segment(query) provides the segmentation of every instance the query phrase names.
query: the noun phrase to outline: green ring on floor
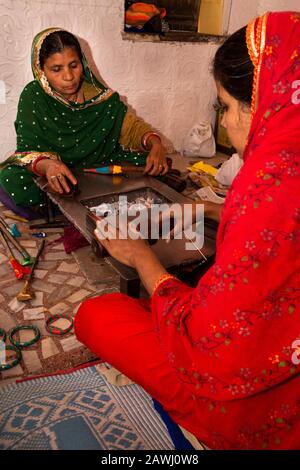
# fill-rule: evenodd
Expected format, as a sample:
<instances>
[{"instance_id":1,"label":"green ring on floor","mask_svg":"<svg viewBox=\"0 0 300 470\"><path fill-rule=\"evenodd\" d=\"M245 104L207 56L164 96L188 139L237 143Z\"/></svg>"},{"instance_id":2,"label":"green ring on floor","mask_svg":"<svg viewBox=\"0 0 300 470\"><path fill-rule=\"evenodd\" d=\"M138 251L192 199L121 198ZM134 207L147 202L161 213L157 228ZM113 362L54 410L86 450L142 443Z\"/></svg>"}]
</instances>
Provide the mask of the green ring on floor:
<instances>
[{"instance_id":1,"label":"green ring on floor","mask_svg":"<svg viewBox=\"0 0 300 470\"><path fill-rule=\"evenodd\" d=\"M71 316L65 313L60 313L62 314L56 314L50 317L46 320L46 329L50 334L59 335L63 335L69 332L73 327L73 320ZM57 327L50 326L57 320L62 318L67 319L70 323L70 325L66 328L64 329Z\"/></svg>"},{"instance_id":2,"label":"green ring on floor","mask_svg":"<svg viewBox=\"0 0 300 470\"><path fill-rule=\"evenodd\" d=\"M21 350L14 346L10 345L5 345L5 350L11 350L15 352L16 354L16 358L11 362L4 365L0 363L0 371L4 371L10 369L19 364L22 358L22 355Z\"/></svg>"},{"instance_id":3,"label":"green ring on floor","mask_svg":"<svg viewBox=\"0 0 300 470\"><path fill-rule=\"evenodd\" d=\"M20 349L30 346L36 343L40 338L40 333L39 329L35 326L30 325L24 326L26 325L19 325L11 330L9 335L9 339L12 344L16 347ZM20 342L18 341L13 338L15 334L19 331L23 331L24 330L30 330L34 331L35 335L35 336L32 340L25 342Z\"/></svg>"},{"instance_id":4,"label":"green ring on floor","mask_svg":"<svg viewBox=\"0 0 300 470\"><path fill-rule=\"evenodd\" d=\"M6 341L6 333L4 329L0 328L0 341L6 342L4 341Z\"/></svg>"}]
</instances>

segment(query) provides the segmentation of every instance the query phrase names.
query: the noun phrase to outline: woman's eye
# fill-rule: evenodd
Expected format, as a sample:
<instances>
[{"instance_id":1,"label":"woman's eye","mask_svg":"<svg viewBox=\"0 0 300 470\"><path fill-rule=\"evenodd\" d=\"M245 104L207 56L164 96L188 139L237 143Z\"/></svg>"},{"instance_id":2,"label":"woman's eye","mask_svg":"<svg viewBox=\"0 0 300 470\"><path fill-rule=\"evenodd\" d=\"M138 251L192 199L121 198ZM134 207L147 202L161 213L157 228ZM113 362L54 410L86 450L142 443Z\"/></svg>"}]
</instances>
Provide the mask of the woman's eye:
<instances>
[{"instance_id":1,"label":"woman's eye","mask_svg":"<svg viewBox=\"0 0 300 470\"><path fill-rule=\"evenodd\" d=\"M213 105L215 111L218 112L218 111L222 113L227 112L228 110L228 106L226 105L222 105L218 103L216 103L215 105L214 103L214 107Z\"/></svg>"}]
</instances>

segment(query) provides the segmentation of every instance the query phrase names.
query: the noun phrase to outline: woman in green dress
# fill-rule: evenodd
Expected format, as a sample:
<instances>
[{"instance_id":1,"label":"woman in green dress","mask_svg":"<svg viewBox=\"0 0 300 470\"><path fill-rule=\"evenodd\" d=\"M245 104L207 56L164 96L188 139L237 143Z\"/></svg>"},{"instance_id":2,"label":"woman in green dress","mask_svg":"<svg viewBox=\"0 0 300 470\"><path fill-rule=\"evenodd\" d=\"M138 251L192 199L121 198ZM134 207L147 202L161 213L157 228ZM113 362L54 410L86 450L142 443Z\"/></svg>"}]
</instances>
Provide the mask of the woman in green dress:
<instances>
[{"instance_id":1,"label":"woman in green dress","mask_svg":"<svg viewBox=\"0 0 300 470\"><path fill-rule=\"evenodd\" d=\"M33 42L31 60L34 79L24 89L20 97L15 125L17 136L17 151L1 165L0 184L18 206L36 206L42 202L42 193L34 182L33 174L47 177L49 191L62 194L70 192L70 183L76 184L76 179L72 172L72 168L81 168L124 161L138 165L145 165L145 173L152 175L166 174L168 168L165 152L158 134L154 132L151 127L127 109L126 105L120 100L119 94L108 88L98 81L90 69L76 37L70 33L59 28L50 28L36 35Z\"/></svg>"}]
</instances>

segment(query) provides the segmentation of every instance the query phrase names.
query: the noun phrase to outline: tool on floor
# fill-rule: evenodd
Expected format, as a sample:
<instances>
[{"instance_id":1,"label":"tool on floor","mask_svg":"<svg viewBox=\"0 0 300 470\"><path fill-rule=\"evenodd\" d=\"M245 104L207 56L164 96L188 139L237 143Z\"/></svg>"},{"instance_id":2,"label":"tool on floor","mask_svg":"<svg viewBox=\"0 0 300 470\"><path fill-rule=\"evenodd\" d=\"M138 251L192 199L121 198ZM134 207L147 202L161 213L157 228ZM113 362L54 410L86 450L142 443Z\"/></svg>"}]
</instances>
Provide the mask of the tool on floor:
<instances>
[{"instance_id":1,"label":"tool on floor","mask_svg":"<svg viewBox=\"0 0 300 470\"><path fill-rule=\"evenodd\" d=\"M12 224L9 228L9 230L12 236L15 238L21 237L21 233L19 231L16 225L17 224Z\"/></svg>"},{"instance_id":2,"label":"tool on floor","mask_svg":"<svg viewBox=\"0 0 300 470\"><path fill-rule=\"evenodd\" d=\"M17 279L22 279L24 274L30 273L30 268L21 265L17 259L15 257L10 247L8 242L5 237L5 236L0 228L0 239L2 243L6 250L8 257L9 257L9 261L11 265Z\"/></svg>"},{"instance_id":3,"label":"tool on floor","mask_svg":"<svg viewBox=\"0 0 300 470\"><path fill-rule=\"evenodd\" d=\"M29 221L29 220L23 217L13 214L11 215L7 215L8 218L14 220L21 222L24 222L25 223Z\"/></svg>"},{"instance_id":4,"label":"tool on floor","mask_svg":"<svg viewBox=\"0 0 300 470\"><path fill-rule=\"evenodd\" d=\"M11 234L4 220L0 217L0 229L5 236L12 244L22 256L23 260L19 263L23 266L25 266L33 264L34 260L29 254L20 244Z\"/></svg>"},{"instance_id":5,"label":"tool on floor","mask_svg":"<svg viewBox=\"0 0 300 470\"><path fill-rule=\"evenodd\" d=\"M37 265L39 258L44 248L45 244L45 240L42 240L42 241L39 247L37 255L35 259L29 276L24 285L22 289L17 296L17 300L20 301L25 301L33 299L35 295L31 288L31 284L34 274L35 269Z\"/></svg>"},{"instance_id":6,"label":"tool on floor","mask_svg":"<svg viewBox=\"0 0 300 470\"><path fill-rule=\"evenodd\" d=\"M48 235L44 232L34 232L36 233L32 233L31 235L36 238L44 238Z\"/></svg>"}]
</instances>

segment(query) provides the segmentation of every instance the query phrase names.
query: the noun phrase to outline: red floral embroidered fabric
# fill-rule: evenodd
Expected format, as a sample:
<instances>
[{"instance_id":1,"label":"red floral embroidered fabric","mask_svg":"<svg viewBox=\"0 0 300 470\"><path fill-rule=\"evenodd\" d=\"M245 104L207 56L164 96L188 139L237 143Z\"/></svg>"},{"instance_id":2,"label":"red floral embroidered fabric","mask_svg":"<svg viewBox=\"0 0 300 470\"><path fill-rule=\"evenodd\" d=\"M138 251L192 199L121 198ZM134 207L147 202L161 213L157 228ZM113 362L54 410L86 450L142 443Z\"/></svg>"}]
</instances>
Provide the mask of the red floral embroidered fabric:
<instances>
[{"instance_id":1,"label":"red floral embroidered fabric","mask_svg":"<svg viewBox=\"0 0 300 470\"><path fill-rule=\"evenodd\" d=\"M267 20L265 43L257 90L258 106L254 116L242 167L227 197L218 233L216 262L194 290L176 279L166 279L156 290L151 300L152 312L144 303L121 294L112 294L90 299L83 303L77 313L74 324L77 337L100 357L111 364L144 388L150 395L160 402L173 419L212 449L300 449L300 356L293 348L294 342L300 340L300 61L300 13L270 13Z\"/></svg>"},{"instance_id":2,"label":"red floral embroidered fabric","mask_svg":"<svg viewBox=\"0 0 300 470\"><path fill-rule=\"evenodd\" d=\"M300 338L300 114L300 14L291 12L270 13L267 20L266 40L258 86L258 107L253 119L243 166L235 180L226 201L218 233L216 262L201 280L195 289L190 289L177 280L166 280L156 291L152 298L152 310L161 346L178 376L195 401L195 412L186 428L197 427L197 437L212 448L225 449L300 449L300 368L293 356L293 342Z\"/></svg>"}]
</instances>

